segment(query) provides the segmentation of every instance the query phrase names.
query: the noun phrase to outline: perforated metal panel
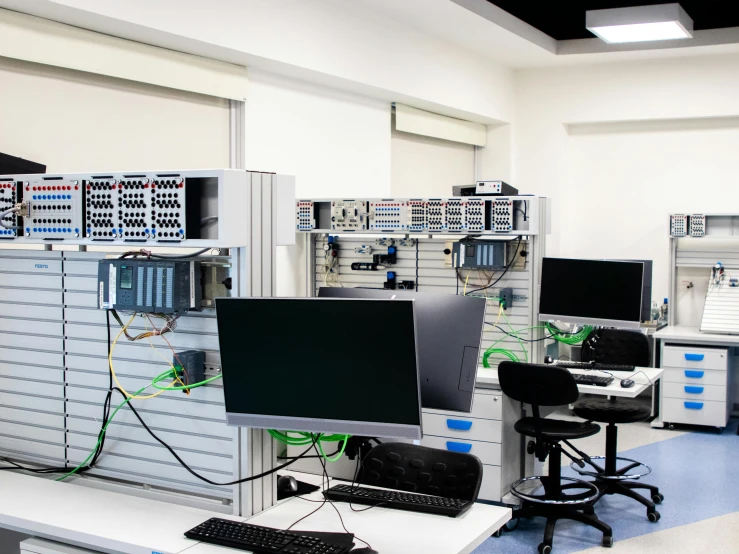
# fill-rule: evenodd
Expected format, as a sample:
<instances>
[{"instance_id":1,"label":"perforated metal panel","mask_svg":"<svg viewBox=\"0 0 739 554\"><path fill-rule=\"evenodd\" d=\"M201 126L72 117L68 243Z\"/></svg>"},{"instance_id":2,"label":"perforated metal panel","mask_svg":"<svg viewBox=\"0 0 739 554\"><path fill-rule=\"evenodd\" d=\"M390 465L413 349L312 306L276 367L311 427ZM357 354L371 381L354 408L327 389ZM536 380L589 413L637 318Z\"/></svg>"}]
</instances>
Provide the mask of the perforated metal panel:
<instances>
[{"instance_id":1,"label":"perforated metal panel","mask_svg":"<svg viewBox=\"0 0 739 554\"><path fill-rule=\"evenodd\" d=\"M398 283L405 280L414 281L418 292L450 294L464 294L466 281L466 293L472 293L476 289L496 281L501 276L502 270L497 272L460 269L459 273L446 263L447 256L444 251L451 247L445 238L421 238L412 246L403 246L398 238L395 242L397 253L397 263L377 271L358 271L350 269L353 262L372 262L372 256L354 253L355 247L365 244L373 245L373 254L387 252L387 246L377 245L374 238L342 235L334 238L338 245L338 279L324 279L326 235L315 235L314 263L315 285L314 295L321 286L340 284L345 287L361 287L382 288L389 271L395 272ZM525 329L535 325L534 280L532 276L536 274L537 257L532 254L532 238L523 238L518 249L519 253L510 269L494 287L473 294L497 297L501 288L512 287L514 298L513 306L504 311L498 319L499 303L493 300L488 302L486 321L508 331L524 329L517 334L523 339L540 338L539 329ZM521 361L540 359L538 343L522 343L492 325L485 325L481 345L481 354L495 342L502 339L496 346L512 351ZM503 239L507 246L509 259L513 256L518 244L518 238ZM489 360L492 366L504 359L499 355L492 355ZM528 252L525 257L519 255L522 250Z\"/></svg>"}]
</instances>

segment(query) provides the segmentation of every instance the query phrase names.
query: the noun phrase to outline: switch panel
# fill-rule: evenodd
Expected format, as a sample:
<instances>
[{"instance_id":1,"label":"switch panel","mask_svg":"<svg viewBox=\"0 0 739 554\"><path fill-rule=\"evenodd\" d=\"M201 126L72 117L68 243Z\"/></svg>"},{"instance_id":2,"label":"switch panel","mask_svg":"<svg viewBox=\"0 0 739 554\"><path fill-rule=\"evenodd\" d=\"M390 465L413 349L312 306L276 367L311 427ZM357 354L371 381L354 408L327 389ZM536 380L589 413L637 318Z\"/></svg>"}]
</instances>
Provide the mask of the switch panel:
<instances>
[{"instance_id":1,"label":"switch panel","mask_svg":"<svg viewBox=\"0 0 739 554\"><path fill-rule=\"evenodd\" d=\"M441 199L429 199L427 202L427 227L428 231L434 231L438 232L447 230L447 223L446 202Z\"/></svg>"},{"instance_id":2,"label":"switch panel","mask_svg":"<svg viewBox=\"0 0 739 554\"><path fill-rule=\"evenodd\" d=\"M447 201L446 206L446 222L447 230L452 231L463 231L465 228L465 216L466 208L465 203L462 199L452 198Z\"/></svg>"},{"instance_id":3,"label":"switch panel","mask_svg":"<svg viewBox=\"0 0 739 554\"><path fill-rule=\"evenodd\" d=\"M513 201L507 198L501 198L492 201L490 220L490 229L497 233L506 233L513 230Z\"/></svg>"},{"instance_id":4,"label":"switch panel","mask_svg":"<svg viewBox=\"0 0 739 554\"><path fill-rule=\"evenodd\" d=\"M692 214L689 219L690 236L695 237L701 237L705 236L706 232L706 216L701 214Z\"/></svg>"},{"instance_id":5,"label":"switch panel","mask_svg":"<svg viewBox=\"0 0 739 554\"><path fill-rule=\"evenodd\" d=\"M131 185L125 184L123 190L129 190L129 200L131 201L129 209L129 220L136 224L138 229L140 220L136 214L140 213L141 206L149 205L151 216L151 235L158 242L179 242L186 239L186 199L185 181L182 177L161 175L151 183L149 198L142 203L141 199L144 185L137 184ZM146 228L140 230L145 231Z\"/></svg>"},{"instance_id":6,"label":"switch panel","mask_svg":"<svg viewBox=\"0 0 739 554\"><path fill-rule=\"evenodd\" d=\"M687 230L687 216L682 214L676 214L670 216L670 235L674 237L682 237L686 236Z\"/></svg>"},{"instance_id":7,"label":"switch panel","mask_svg":"<svg viewBox=\"0 0 739 554\"><path fill-rule=\"evenodd\" d=\"M427 203L423 200L408 200L408 214L407 218L408 224L408 230L417 232L424 231L427 227Z\"/></svg>"},{"instance_id":8,"label":"switch panel","mask_svg":"<svg viewBox=\"0 0 739 554\"><path fill-rule=\"evenodd\" d=\"M114 240L119 234L118 183L116 179L103 177L83 181L83 188L85 220L85 236L95 241Z\"/></svg>"},{"instance_id":9,"label":"switch panel","mask_svg":"<svg viewBox=\"0 0 739 554\"><path fill-rule=\"evenodd\" d=\"M485 231L485 201L481 199L466 199L465 214L465 229L468 231Z\"/></svg>"},{"instance_id":10,"label":"switch panel","mask_svg":"<svg viewBox=\"0 0 739 554\"><path fill-rule=\"evenodd\" d=\"M407 206L406 202L391 200L369 202L369 227L371 230L392 231L403 231L407 230Z\"/></svg>"},{"instance_id":11,"label":"switch panel","mask_svg":"<svg viewBox=\"0 0 739 554\"><path fill-rule=\"evenodd\" d=\"M118 206L118 224L117 238L130 242L142 241L156 238L157 225L155 221L165 219L162 214L165 205L169 209L168 200L163 200L157 195L163 192L156 191L153 185L154 181L144 175L128 176L128 177L119 181L117 186ZM180 227L166 227L166 231L174 231ZM156 204L162 205L162 210L156 210ZM167 214L167 219L172 218Z\"/></svg>"},{"instance_id":12,"label":"switch panel","mask_svg":"<svg viewBox=\"0 0 739 554\"><path fill-rule=\"evenodd\" d=\"M313 202L304 200L296 202L296 226L298 231L309 231L315 229L316 222L315 211L315 207Z\"/></svg>"},{"instance_id":13,"label":"switch panel","mask_svg":"<svg viewBox=\"0 0 739 554\"><path fill-rule=\"evenodd\" d=\"M332 230L366 230L367 226L367 203L359 201L351 201L336 201L331 203L331 226Z\"/></svg>"},{"instance_id":14,"label":"switch panel","mask_svg":"<svg viewBox=\"0 0 739 554\"><path fill-rule=\"evenodd\" d=\"M33 238L48 240L59 240L79 238L83 227L82 222L82 193L80 181L57 178L45 179L41 178L24 184L24 199L29 205L29 217L24 218L25 236Z\"/></svg>"},{"instance_id":15,"label":"switch panel","mask_svg":"<svg viewBox=\"0 0 739 554\"><path fill-rule=\"evenodd\" d=\"M16 182L0 182L0 213L13 208L17 202ZM10 229L0 226L0 239L11 239L17 236L17 231L14 229ZM11 213L2 218L3 224L9 227L14 227L18 225L18 219L15 214Z\"/></svg>"}]
</instances>

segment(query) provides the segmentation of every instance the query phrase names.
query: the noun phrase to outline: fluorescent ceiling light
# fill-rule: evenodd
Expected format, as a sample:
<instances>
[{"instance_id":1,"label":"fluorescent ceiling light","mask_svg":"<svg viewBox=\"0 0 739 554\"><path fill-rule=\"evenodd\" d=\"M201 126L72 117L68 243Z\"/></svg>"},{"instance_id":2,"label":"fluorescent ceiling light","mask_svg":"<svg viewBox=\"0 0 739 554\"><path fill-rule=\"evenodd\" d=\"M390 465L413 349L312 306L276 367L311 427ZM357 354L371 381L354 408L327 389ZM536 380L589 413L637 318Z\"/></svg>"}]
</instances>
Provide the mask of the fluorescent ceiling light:
<instances>
[{"instance_id":1,"label":"fluorescent ceiling light","mask_svg":"<svg viewBox=\"0 0 739 554\"><path fill-rule=\"evenodd\" d=\"M693 21L678 3L669 4L586 11L586 28L608 43L621 43L681 39L692 38Z\"/></svg>"}]
</instances>

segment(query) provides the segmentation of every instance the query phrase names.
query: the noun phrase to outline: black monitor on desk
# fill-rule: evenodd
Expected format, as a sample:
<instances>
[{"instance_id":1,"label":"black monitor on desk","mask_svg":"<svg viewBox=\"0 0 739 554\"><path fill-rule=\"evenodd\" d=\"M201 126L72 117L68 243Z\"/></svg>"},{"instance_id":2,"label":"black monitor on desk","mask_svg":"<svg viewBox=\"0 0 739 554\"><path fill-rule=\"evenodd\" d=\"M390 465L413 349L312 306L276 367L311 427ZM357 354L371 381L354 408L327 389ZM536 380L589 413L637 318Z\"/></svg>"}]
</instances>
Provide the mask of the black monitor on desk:
<instances>
[{"instance_id":1,"label":"black monitor on desk","mask_svg":"<svg viewBox=\"0 0 739 554\"><path fill-rule=\"evenodd\" d=\"M641 322L650 318L652 262L647 260L599 260L552 258L544 257L542 262L539 310L541 320L559 320L569 323L638 329Z\"/></svg>"},{"instance_id":2,"label":"black monitor on desk","mask_svg":"<svg viewBox=\"0 0 739 554\"><path fill-rule=\"evenodd\" d=\"M486 310L485 298L446 294L421 293L413 291L339 287L321 287L319 291L319 297L349 298L415 299L421 382L421 399L423 408L457 411L469 413L472 407L481 340ZM392 327L388 327L388 340L393 340Z\"/></svg>"},{"instance_id":3,"label":"black monitor on desk","mask_svg":"<svg viewBox=\"0 0 739 554\"><path fill-rule=\"evenodd\" d=\"M217 319L227 423L231 425L271 429L411 439L421 439L421 411L414 304L412 300L300 298L221 298L216 300Z\"/></svg>"}]
</instances>

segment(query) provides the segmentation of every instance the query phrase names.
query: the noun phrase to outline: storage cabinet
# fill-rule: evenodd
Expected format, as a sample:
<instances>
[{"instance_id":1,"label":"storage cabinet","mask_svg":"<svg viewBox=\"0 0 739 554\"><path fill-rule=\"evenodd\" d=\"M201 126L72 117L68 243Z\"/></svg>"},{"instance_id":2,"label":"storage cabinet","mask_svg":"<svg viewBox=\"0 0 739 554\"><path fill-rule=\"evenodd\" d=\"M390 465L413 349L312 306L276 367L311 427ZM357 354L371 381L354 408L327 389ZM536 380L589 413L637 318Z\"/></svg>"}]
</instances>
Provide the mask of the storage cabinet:
<instances>
[{"instance_id":1,"label":"storage cabinet","mask_svg":"<svg viewBox=\"0 0 739 554\"><path fill-rule=\"evenodd\" d=\"M726 426L731 412L730 365L729 349L723 348L664 345L662 353L662 366L665 370L662 380L661 399L662 420L666 423L676 423L722 427Z\"/></svg>"}]
</instances>

